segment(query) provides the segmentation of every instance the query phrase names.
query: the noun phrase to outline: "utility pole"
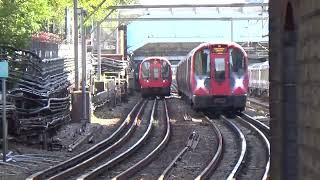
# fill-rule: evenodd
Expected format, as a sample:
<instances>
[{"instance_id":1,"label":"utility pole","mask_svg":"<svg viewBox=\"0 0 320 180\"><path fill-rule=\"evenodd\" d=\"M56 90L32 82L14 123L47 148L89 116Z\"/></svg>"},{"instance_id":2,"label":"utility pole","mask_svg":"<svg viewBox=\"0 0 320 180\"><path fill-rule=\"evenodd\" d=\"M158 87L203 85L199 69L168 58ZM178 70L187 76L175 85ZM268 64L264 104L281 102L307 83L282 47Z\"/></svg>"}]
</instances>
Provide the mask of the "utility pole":
<instances>
[{"instance_id":1,"label":"utility pole","mask_svg":"<svg viewBox=\"0 0 320 180\"><path fill-rule=\"evenodd\" d=\"M100 23L98 23L97 26L97 45L98 61L98 81L101 81L101 50L100 39L101 31L100 27Z\"/></svg>"},{"instance_id":2,"label":"utility pole","mask_svg":"<svg viewBox=\"0 0 320 180\"><path fill-rule=\"evenodd\" d=\"M87 52L86 43L86 36L84 24L84 16L86 15L86 11L81 8L80 12L81 12L80 26L81 30L81 49L82 53L81 58L82 56L82 84L81 82L82 88L82 98L83 112L82 120L84 123L88 121L89 120L88 115L88 108L87 103L86 87L86 72L87 74L86 67L86 50Z\"/></svg>"},{"instance_id":3,"label":"utility pole","mask_svg":"<svg viewBox=\"0 0 320 180\"><path fill-rule=\"evenodd\" d=\"M79 70L78 72L79 67L78 62L79 64L78 55L78 0L74 0L74 55L75 71L75 89L76 91L79 90Z\"/></svg>"}]
</instances>

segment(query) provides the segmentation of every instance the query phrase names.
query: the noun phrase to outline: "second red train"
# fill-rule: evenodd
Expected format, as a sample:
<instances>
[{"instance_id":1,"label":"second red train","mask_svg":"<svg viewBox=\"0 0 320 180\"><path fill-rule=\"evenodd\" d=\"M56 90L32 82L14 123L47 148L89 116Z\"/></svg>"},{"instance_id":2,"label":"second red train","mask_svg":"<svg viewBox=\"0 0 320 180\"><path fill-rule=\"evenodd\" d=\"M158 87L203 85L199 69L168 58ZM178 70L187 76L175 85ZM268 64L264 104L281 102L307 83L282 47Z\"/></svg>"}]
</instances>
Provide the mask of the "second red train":
<instances>
[{"instance_id":1,"label":"second red train","mask_svg":"<svg viewBox=\"0 0 320 180\"><path fill-rule=\"evenodd\" d=\"M141 88L141 93L142 97L159 96L163 97L164 96L169 96L170 94L170 88L172 81L172 71L170 62L165 58L163 57L148 57L143 60L140 65L139 72L139 81Z\"/></svg>"}]
</instances>

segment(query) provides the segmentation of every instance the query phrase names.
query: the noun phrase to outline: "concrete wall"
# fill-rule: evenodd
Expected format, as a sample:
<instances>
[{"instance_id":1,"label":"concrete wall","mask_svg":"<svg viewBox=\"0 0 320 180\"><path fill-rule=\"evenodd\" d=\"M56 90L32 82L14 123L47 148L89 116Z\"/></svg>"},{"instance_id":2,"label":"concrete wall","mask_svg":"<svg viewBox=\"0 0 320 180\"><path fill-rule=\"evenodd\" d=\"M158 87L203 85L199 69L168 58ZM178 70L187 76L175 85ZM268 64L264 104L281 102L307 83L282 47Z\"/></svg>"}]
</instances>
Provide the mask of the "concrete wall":
<instances>
[{"instance_id":1,"label":"concrete wall","mask_svg":"<svg viewBox=\"0 0 320 180\"><path fill-rule=\"evenodd\" d=\"M269 28L270 40L270 106L272 138L271 147L271 179L275 180L292 179L319 179L320 171L320 93L320 52L319 48L320 32L320 0L272 0L270 3L270 24ZM291 6L292 14L290 18L290 13L289 6Z\"/></svg>"}]
</instances>

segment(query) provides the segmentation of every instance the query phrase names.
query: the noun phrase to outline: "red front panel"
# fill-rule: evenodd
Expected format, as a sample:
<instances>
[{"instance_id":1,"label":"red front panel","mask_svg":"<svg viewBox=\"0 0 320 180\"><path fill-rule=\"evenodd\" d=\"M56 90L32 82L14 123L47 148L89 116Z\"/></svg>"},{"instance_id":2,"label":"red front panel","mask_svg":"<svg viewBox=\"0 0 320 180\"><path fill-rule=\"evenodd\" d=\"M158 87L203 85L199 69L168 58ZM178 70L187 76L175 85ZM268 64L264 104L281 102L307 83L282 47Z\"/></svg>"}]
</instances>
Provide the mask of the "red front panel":
<instances>
[{"instance_id":1,"label":"red front panel","mask_svg":"<svg viewBox=\"0 0 320 180\"><path fill-rule=\"evenodd\" d=\"M243 95L247 93L248 82L247 63L247 57L245 52L239 48L232 45L220 44L214 44L214 45L205 47L198 49L192 56L193 64L191 75L192 79L192 86L193 94L201 96L202 95L223 96L238 95Z\"/></svg>"},{"instance_id":2,"label":"red front panel","mask_svg":"<svg viewBox=\"0 0 320 180\"><path fill-rule=\"evenodd\" d=\"M230 83L229 70L229 59L228 54L212 54L211 57L211 85L210 94L219 96L220 95L230 95L231 93Z\"/></svg>"},{"instance_id":3,"label":"red front panel","mask_svg":"<svg viewBox=\"0 0 320 180\"><path fill-rule=\"evenodd\" d=\"M172 75L171 68L168 69L169 73L166 78L162 77L164 75L163 72L164 69L163 68L161 65L162 61L160 60L151 60L147 63L149 63L148 70L148 75L145 77L143 77L141 68L142 68L143 65L140 66L140 75L139 79L141 87L141 88L160 87L167 87L171 86L171 82L172 78L171 77Z\"/></svg>"}]
</instances>

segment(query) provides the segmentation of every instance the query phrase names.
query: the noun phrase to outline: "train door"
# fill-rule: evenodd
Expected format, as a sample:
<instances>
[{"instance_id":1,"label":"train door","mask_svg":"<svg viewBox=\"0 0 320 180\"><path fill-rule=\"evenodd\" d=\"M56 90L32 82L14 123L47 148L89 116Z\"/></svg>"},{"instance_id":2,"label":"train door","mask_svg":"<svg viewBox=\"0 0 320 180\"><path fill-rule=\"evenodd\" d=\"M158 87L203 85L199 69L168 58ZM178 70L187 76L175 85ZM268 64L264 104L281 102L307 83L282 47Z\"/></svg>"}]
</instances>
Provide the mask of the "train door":
<instances>
[{"instance_id":1,"label":"train door","mask_svg":"<svg viewBox=\"0 0 320 180\"><path fill-rule=\"evenodd\" d=\"M161 81L160 71L161 67L161 62L160 64L158 60L154 60L152 64L151 72L152 74L152 78L154 82L159 81Z\"/></svg>"},{"instance_id":2,"label":"train door","mask_svg":"<svg viewBox=\"0 0 320 180\"><path fill-rule=\"evenodd\" d=\"M219 96L220 95L230 95L231 90L230 86L229 73L229 62L228 64L229 59L228 54L224 53L215 53L213 50L213 52L211 55L211 68L212 66L211 75L211 90L210 94Z\"/></svg>"}]
</instances>

